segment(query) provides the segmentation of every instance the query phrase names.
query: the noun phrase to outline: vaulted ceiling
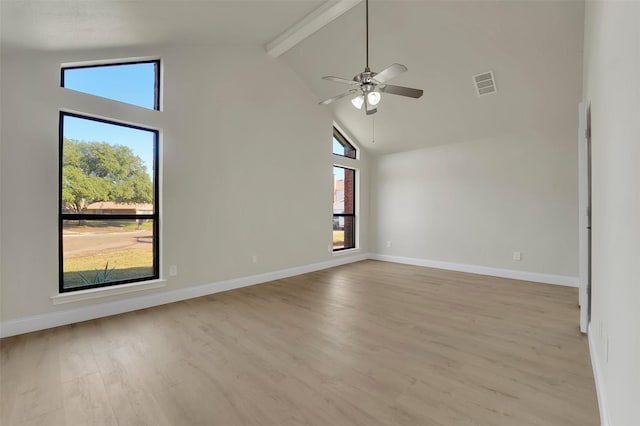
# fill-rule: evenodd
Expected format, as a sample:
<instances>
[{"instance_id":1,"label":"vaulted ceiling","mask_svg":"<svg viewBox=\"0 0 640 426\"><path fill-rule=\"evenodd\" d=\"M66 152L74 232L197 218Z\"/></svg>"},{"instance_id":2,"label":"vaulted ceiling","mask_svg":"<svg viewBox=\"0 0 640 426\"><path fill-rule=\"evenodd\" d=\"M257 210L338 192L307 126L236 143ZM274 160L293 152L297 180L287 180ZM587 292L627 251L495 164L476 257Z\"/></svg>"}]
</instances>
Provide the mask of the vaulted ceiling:
<instances>
[{"instance_id":1,"label":"vaulted ceiling","mask_svg":"<svg viewBox=\"0 0 640 426\"><path fill-rule=\"evenodd\" d=\"M542 126L553 126L556 114L555 95L581 82L583 3L563 1L373 1L370 5L370 66L376 72L395 62L405 64L410 70L389 83L424 89L424 96L417 100L384 94L376 115L368 117L351 105L348 98L331 106L337 120L345 125L363 145L373 151L382 153L415 149L420 147L475 140L496 136L497 132L515 134ZM320 79L324 75L335 75L349 78L363 70L365 61L364 8L360 4L284 54L283 59L292 67L321 99L340 93L345 86ZM472 76L489 70L494 72L498 90L496 94L477 97ZM575 112L576 104L568 106Z\"/></svg>"},{"instance_id":2,"label":"vaulted ceiling","mask_svg":"<svg viewBox=\"0 0 640 426\"><path fill-rule=\"evenodd\" d=\"M512 0L488 1L370 0L370 66L376 72L395 62L406 65L410 70L389 83L424 89L424 96L417 100L384 94L376 115L368 116L351 105L348 97L327 107L342 126L372 153L388 153L536 130L543 126L558 126L558 109L576 105L560 106L555 100L557 95L581 82L583 1ZM146 45L266 45L327 3L322 0L246 1L143 0L135 1L94 0L90 1L68 0L64 1L2 0L0 8L2 48L61 50ZM351 78L365 68L364 2L352 7L278 57L294 70L320 100L342 92L346 86L320 79L326 74ZM471 76L489 70L494 71L498 89L496 94L477 97Z\"/></svg>"},{"instance_id":3,"label":"vaulted ceiling","mask_svg":"<svg viewBox=\"0 0 640 426\"><path fill-rule=\"evenodd\" d=\"M85 49L113 47L168 45L173 46L202 45L265 44L321 5L323 0L282 1L260 0L239 0L223 1L217 0L1 0L0 5L2 46L49 50Z\"/></svg>"}]
</instances>

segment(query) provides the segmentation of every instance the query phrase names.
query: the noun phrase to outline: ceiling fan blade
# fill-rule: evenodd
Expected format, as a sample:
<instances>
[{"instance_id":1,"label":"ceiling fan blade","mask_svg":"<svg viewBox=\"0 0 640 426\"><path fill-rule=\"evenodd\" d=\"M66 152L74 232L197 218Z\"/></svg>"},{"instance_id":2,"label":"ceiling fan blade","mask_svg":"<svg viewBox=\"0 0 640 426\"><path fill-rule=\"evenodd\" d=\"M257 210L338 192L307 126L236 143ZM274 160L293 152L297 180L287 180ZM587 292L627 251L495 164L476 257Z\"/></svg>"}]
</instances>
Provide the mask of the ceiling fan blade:
<instances>
[{"instance_id":1,"label":"ceiling fan blade","mask_svg":"<svg viewBox=\"0 0 640 426\"><path fill-rule=\"evenodd\" d=\"M346 92L335 96L324 100L318 103L321 105L326 105L331 103L344 97L349 96L349 95L358 93L360 91L357 89L352 89Z\"/></svg>"},{"instance_id":2,"label":"ceiling fan blade","mask_svg":"<svg viewBox=\"0 0 640 426\"><path fill-rule=\"evenodd\" d=\"M419 89L410 88L401 86L389 85L383 85L379 86L379 91L386 93L408 97L415 98L420 98L423 94L423 90Z\"/></svg>"},{"instance_id":3,"label":"ceiling fan blade","mask_svg":"<svg viewBox=\"0 0 640 426\"><path fill-rule=\"evenodd\" d=\"M401 64L395 63L378 73L372 78L379 83L383 83L386 81L391 79L408 70L408 68Z\"/></svg>"},{"instance_id":4,"label":"ceiling fan blade","mask_svg":"<svg viewBox=\"0 0 640 426\"><path fill-rule=\"evenodd\" d=\"M340 83L349 84L358 84L357 82L353 80L349 80L344 78L332 76L324 76L323 79Z\"/></svg>"}]
</instances>

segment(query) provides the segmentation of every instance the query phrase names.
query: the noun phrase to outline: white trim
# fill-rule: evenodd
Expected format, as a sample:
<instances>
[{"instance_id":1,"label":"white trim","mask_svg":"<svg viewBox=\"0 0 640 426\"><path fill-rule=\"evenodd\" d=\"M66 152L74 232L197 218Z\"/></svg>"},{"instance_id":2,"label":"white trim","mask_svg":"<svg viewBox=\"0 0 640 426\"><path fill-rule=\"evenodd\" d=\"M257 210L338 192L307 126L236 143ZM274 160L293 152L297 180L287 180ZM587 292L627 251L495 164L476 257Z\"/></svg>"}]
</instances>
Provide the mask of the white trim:
<instances>
[{"instance_id":1,"label":"white trim","mask_svg":"<svg viewBox=\"0 0 640 426\"><path fill-rule=\"evenodd\" d=\"M83 307L27 317L6 321L0 323L0 337L6 337L59 326L137 310L230 290L320 270L368 259L365 253L352 256L345 256L327 261L250 276L211 283L198 286L162 292L115 301L90 305Z\"/></svg>"},{"instance_id":2,"label":"white trim","mask_svg":"<svg viewBox=\"0 0 640 426\"><path fill-rule=\"evenodd\" d=\"M138 282L108 287L95 288L86 290L82 290L65 293L61 293L50 297L54 305L63 304L117 295L164 287L166 286L166 280L151 280L149 281Z\"/></svg>"},{"instance_id":3,"label":"white trim","mask_svg":"<svg viewBox=\"0 0 640 426\"><path fill-rule=\"evenodd\" d=\"M590 322L588 328L588 342L591 361L593 372L600 416L601 422L601 426L610 426L607 408L607 402L603 377L600 363L595 346L595 340Z\"/></svg>"},{"instance_id":4,"label":"white trim","mask_svg":"<svg viewBox=\"0 0 640 426\"><path fill-rule=\"evenodd\" d=\"M578 251L579 300L580 310L580 331L586 334L589 320L589 296L588 292L589 278L589 216L588 212L589 206L589 193L588 170L589 166L588 143L588 106L583 102L579 102L579 112L578 116L579 120L577 145L578 153L578 226L579 230Z\"/></svg>"},{"instance_id":5,"label":"white trim","mask_svg":"<svg viewBox=\"0 0 640 426\"><path fill-rule=\"evenodd\" d=\"M363 0L329 0L316 9L275 39L265 45L266 52L271 56L276 58L292 48L306 38L334 20L361 2Z\"/></svg>"},{"instance_id":6,"label":"white trim","mask_svg":"<svg viewBox=\"0 0 640 426\"><path fill-rule=\"evenodd\" d=\"M158 144L160 143L160 134L163 128L154 124L143 123L139 121L136 122L104 115L91 113L84 111L68 108L61 108L58 110L64 114L71 114L79 116L78 118L90 120L92 119L100 121L104 121L108 124L134 127L146 131L155 131L159 133ZM137 106L138 105L128 104L107 98L97 97L104 101L113 102L117 102L126 107L138 108L142 111L147 112L160 112L160 111ZM83 92L75 91L74 89L60 88L83 95L94 96L96 95L87 94Z\"/></svg>"},{"instance_id":7,"label":"white trim","mask_svg":"<svg viewBox=\"0 0 640 426\"><path fill-rule=\"evenodd\" d=\"M358 247L354 247L356 248L345 249L337 251L332 251L332 257L339 257L350 256L354 254L354 253L358 253L362 250ZM366 260L370 257L366 256L365 258Z\"/></svg>"},{"instance_id":8,"label":"white trim","mask_svg":"<svg viewBox=\"0 0 640 426\"><path fill-rule=\"evenodd\" d=\"M394 256L373 253L368 257L371 259L420 266L449 270L506 278L567 286L572 287L578 287L578 277L537 273L525 271L512 270L474 265L463 264L423 259Z\"/></svg>"},{"instance_id":9,"label":"white trim","mask_svg":"<svg viewBox=\"0 0 640 426\"><path fill-rule=\"evenodd\" d=\"M0 337L6 337L59 326L156 306L271 281L369 259L451 270L516 279L522 280L577 287L579 282L577 277L542 274L523 271L516 271L472 265L468 265L422 259L408 258L378 254L354 253L337 254L330 260L322 262L265 273L206 284L198 286L137 296L122 300L93 304L87 306L0 322ZM92 298L81 299L66 295L71 303ZM164 279L154 282L160 287L164 285ZM601 381L596 373L596 386ZM139 290L148 290L158 287L146 287ZM113 292L109 295L106 290L101 294L112 296ZM90 290L79 294L91 294ZM51 298L56 303L56 295ZM597 359L592 355L592 362ZM62 296L57 299L65 300ZM601 413L605 412L601 407Z\"/></svg>"}]
</instances>

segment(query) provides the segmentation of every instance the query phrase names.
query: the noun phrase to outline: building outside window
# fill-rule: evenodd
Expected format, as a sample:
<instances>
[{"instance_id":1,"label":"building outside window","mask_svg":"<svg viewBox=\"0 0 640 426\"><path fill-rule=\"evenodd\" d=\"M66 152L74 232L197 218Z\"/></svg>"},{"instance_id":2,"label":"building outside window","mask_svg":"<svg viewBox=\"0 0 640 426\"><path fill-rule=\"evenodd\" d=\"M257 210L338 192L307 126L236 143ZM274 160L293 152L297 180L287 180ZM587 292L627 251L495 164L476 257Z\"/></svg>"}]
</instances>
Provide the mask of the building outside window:
<instances>
[{"instance_id":1,"label":"building outside window","mask_svg":"<svg viewBox=\"0 0 640 426\"><path fill-rule=\"evenodd\" d=\"M334 179L333 192L333 252L356 248L357 243L356 234L356 169L351 166L352 162L357 159L357 150L338 129L334 127L333 134L333 150L334 158L333 175Z\"/></svg>"}]
</instances>

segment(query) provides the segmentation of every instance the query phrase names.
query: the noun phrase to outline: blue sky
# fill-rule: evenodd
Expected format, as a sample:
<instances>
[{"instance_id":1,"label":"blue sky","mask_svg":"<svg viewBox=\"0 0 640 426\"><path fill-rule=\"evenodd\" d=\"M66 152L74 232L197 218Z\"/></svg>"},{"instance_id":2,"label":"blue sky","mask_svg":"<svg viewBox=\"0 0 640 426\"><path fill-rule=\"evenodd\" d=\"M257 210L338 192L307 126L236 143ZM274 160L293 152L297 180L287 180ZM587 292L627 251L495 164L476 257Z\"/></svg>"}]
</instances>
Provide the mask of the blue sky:
<instances>
[{"instance_id":1,"label":"blue sky","mask_svg":"<svg viewBox=\"0 0 640 426\"><path fill-rule=\"evenodd\" d=\"M334 135L333 140L333 153L336 154L344 155L344 148L336 138Z\"/></svg>"},{"instance_id":2,"label":"blue sky","mask_svg":"<svg viewBox=\"0 0 640 426\"><path fill-rule=\"evenodd\" d=\"M136 64L128 64L66 69L64 73L64 87L83 92L132 104L154 110L155 93L154 89L155 81L155 63L138 63Z\"/></svg>"},{"instance_id":3,"label":"blue sky","mask_svg":"<svg viewBox=\"0 0 640 426\"><path fill-rule=\"evenodd\" d=\"M154 87L155 81L155 71L153 63L125 64L124 65L69 69L65 70L64 85L67 88L151 109L154 109L155 95ZM130 128L125 126L113 125L97 121L65 116L64 123L64 136L69 139L102 142L128 146L144 163L150 176L153 177L153 132Z\"/></svg>"}]
</instances>

